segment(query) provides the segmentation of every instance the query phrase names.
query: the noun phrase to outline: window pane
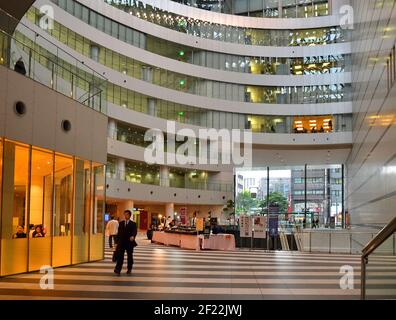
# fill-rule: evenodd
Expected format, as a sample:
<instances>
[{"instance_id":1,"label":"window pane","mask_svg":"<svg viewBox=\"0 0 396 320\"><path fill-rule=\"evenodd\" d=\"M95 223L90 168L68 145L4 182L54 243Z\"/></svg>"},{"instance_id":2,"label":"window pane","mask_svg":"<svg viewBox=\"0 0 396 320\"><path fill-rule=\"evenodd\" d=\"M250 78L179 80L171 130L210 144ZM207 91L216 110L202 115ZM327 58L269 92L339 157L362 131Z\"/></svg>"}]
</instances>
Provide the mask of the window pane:
<instances>
[{"instance_id":1,"label":"window pane","mask_svg":"<svg viewBox=\"0 0 396 320\"><path fill-rule=\"evenodd\" d=\"M90 260L98 260L103 259L104 241L103 231L104 227L103 222L104 222L105 200L105 179L104 166L97 164L93 164L92 168L93 178L93 211L91 233L92 231L90 243L91 244L90 253Z\"/></svg>"},{"instance_id":2,"label":"window pane","mask_svg":"<svg viewBox=\"0 0 396 320\"><path fill-rule=\"evenodd\" d=\"M29 165L29 147L17 144L7 140L4 145L3 168L2 213L1 272L2 276L11 274L27 272L27 240L26 236L27 232L27 204Z\"/></svg>"},{"instance_id":3,"label":"window pane","mask_svg":"<svg viewBox=\"0 0 396 320\"><path fill-rule=\"evenodd\" d=\"M75 192L76 196L75 203L74 219L73 248L73 264L80 263L88 260L89 227L90 207L90 162L78 159L75 159Z\"/></svg>"},{"instance_id":4,"label":"window pane","mask_svg":"<svg viewBox=\"0 0 396 320\"><path fill-rule=\"evenodd\" d=\"M53 184L53 153L33 149L31 159L31 174L30 197L30 204L29 225L31 229L29 245L29 271L38 270L42 265L51 265L51 222L52 206Z\"/></svg>"},{"instance_id":5,"label":"window pane","mask_svg":"<svg viewBox=\"0 0 396 320\"><path fill-rule=\"evenodd\" d=\"M73 193L73 158L56 154L55 159L55 180L54 206L53 229L54 234L53 245L53 266L59 266L66 265L71 263L71 229L72 215Z\"/></svg>"}]
</instances>

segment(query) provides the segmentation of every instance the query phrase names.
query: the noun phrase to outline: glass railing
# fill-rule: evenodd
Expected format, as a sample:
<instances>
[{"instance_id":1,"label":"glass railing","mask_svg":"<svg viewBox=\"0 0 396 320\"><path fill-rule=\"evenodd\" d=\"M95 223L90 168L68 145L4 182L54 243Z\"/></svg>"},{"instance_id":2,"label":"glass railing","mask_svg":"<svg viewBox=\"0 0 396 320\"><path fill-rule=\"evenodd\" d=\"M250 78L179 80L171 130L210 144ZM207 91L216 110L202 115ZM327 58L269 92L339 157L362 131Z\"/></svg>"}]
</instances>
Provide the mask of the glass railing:
<instances>
[{"instance_id":1,"label":"glass railing","mask_svg":"<svg viewBox=\"0 0 396 320\"><path fill-rule=\"evenodd\" d=\"M251 6L248 0L215 1L211 0L171 0L171 1L209 11L223 13L256 17L275 18L303 18L323 16L329 15L329 0L313 0L299 1L291 0L284 3L284 0L254 1Z\"/></svg>"},{"instance_id":2,"label":"glass railing","mask_svg":"<svg viewBox=\"0 0 396 320\"><path fill-rule=\"evenodd\" d=\"M361 264L361 300L392 299L396 299L396 283L395 279L396 273L396 218L395 218L385 227L366 245L362 251Z\"/></svg>"},{"instance_id":3,"label":"glass railing","mask_svg":"<svg viewBox=\"0 0 396 320\"><path fill-rule=\"evenodd\" d=\"M253 103L280 104L297 104L341 102L350 100L350 84L338 83L329 85L301 86L265 86L247 85L216 81L196 77L178 73L146 64L131 58L117 54L110 50L102 48L98 48L98 56L96 60L100 63L134 78L176 91L217 99ZM75 41L66 41L62 33L51 32L51 34L59 41L63 40L69 46L92 59L91 52L79 44ZM25 41L29 42L29 38ZM111 65L108 64L112 61Z\"/></svg>"},{"instance_id":4,"label":"glass railing","mask_svg":"<svg viewBox=\"0 0 396 320\"><path fill-rule=\"evenodd\" d=\"M104 113L107 112L105 96L106 98L107 79L85 65L80 61L58 47L50 41L42 37L37 35L34 31L23 24L19 23L17 30L12 36L5 31L10 29L6 26L15 23L15 19L0 9L0 18L5 22L3 30L0 30L0 64L16 71L30 78L91 108ZM30 34L29 40L23 34Z\"/></svg>"},{"instance_id":5,"label":"glass railing","mask_svg":"<svg viewBox=\"0 0 396 320\"><path fill-rule=\"evenodd\" d=\"M266 46L302 46L323 45L345 41L345 31L339 27L326 28L306 30L271 30L246 28L223 25L197 20L182 16L147 5L140 1L136 1L134 5L122 4L118 4L113 1L110 4L130 14L139 18L166 28L198 37L208 39L227 42L249 45Z\"/></svg>"},{"instance_id":6,"label":"glass railing","mask_svg":"<svg viewBox=\"0 0 396 320\"><path fill-rule=\"evenodd\" d=\"M107 178L125 181L135 184L153 185L156 186L178 188L182 189L201 190L207 191L228 192L233 192L233 184L220 182L196 181L189 180L182 178L172 179L166 178L164 179L159 177L159 173L138 173L126 170L124 171L111 168L111 165L108 165L106 174Z\"/></svg>"},{"instance_id":7,"label":"glass railing","mask_svg":"<svg viewBox=\"0 0 396 320\"><path fill-rule=\"evenodd\" d=\"M314 29L296 30L280 30L254 29L217 24L181 16L146 4L141 1L122 2L118 1L104 0L106 2L138 18L179 32L188 34L196 37L220 41L249 45L266 46L305 46L324 45L334 43L346 42L349 36L347 31L337 26ZM60 1L53 0L54 3L61 5ZM68 9L66 5L67 10L73 10L73 8Z\"/></svg>"},{"instance_id":8,"label":"glass railing","mask_svg":"<svg viewBox=\"0 0 396 320\"><path fill-rule=\"evenodd\" d=\"M121 36L121 32L112 32L111 35L122 41L134 46L165 57L179 61L209 68L233 72L267 75L298 75L331 74L346 72L350 72L350 55L334 54L330 54L319 56L292 58L266 57L255 57L241 56L203 50L175 43L149 35L140 35L135 31L131 37L126 38ZM62 25L54 20L54 26L46 31L52 36L82 54L89 56L90 53L87 47L93 47L98 48L100 63L130 76L135 67L134 60L107 48L102 47ZM33 23L38 25L41 17L38 9L32 7L27 14L27 18ZM77 38L81 39L78 41L72 41ZM87 24L89 21L82 20ZM135 35L137 39L134 41Z\"/></svg>"}]
</instances>

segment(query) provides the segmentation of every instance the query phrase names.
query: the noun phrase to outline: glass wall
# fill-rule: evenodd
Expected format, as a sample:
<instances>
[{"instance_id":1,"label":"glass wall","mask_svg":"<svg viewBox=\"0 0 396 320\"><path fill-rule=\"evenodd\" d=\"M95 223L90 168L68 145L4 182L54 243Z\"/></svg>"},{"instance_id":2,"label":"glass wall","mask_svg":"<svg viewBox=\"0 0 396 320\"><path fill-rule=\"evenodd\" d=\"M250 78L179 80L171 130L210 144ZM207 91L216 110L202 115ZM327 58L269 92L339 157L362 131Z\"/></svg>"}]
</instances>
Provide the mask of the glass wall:
<instances>
[{"instance_id":1,"label":"glass wall","mask_svg":"<svg viewBox=\"0 0 396 320\"><path fill-rule=\"evenodd\" d=\"M43 265L61 266L101 259L103 258L103 222L105 193L104 166L61 154L48 150L30 146L7 140L0 139L0 175L1 195L0 199L1 209L1 252L0 257L1 263L0 276L39 270ZM89 243L90 241L92 254L89 260ZM89 227L90 223L96 227L90 232ZM95 180L96 189L90 188ZM92 170L96 172L95 176L90 175Z\"/></svg>"},{"instance_id":2,"label":"glass wall","mask_svg":"<svg viewBox=\"0 0 396 320\"><path fill-rule=\"evenodd\" d=\"M237 84L210 80L181 74L152 66L125 56L103 47L94 46L97 50L95 56L100 63L132 77L149 82L156 85L181 92L218 99L254 103L279 104L292 104L325 103L348 101L350 97L350 84L339 84L310 86L293 86L289 87L283 86L274 87ZM308 59L303 61L296 59L293 66L286 64L286 59L274 59L273 65L268 65L264 62L252 66L255 73L270 68L276 74L305 74L325 71L336 70L334 59L330 63L326 59L314 58L317 63L307 64ZM73 32L66 31L69 35L62 41L68 45L91 57L91 46L88 50L74 39L77 35ZM23 45L26 41L31 47L30 40L17 32L18 37ZM53 36L61 38L63 33L52 32ZM45 65L49 62L39 60L38 62ZM66 76L65 80L72 82L71 78Z\"/></svg>"},{"instance_id":3,"label":"glass wall","mask_svg":"<svg viewBox=\"0 0 396 320\"><path fill-rule=\"evenodd\" d=\"M343 226L344 220L344 167L340 165L304 165L306 166L286 167L288 166L246 169L236 169L236 175L238 183L236 190L236 209L238 214L262 214L273 213L279 215L280 225L293 226L297 225L303 228L333 228ZM282 157L278 154L280 165L283 161ZM314 220L319 223L314 225Z\"/></svg>"},{"instance_id":4,"label":"glass wall","mask_svg":"<svg viewBox=\"0 0 396 320\"><path fill-rule=\"evenodd\" d=\"M29 191L30 151L28 146L5 140L3 144L3 174L2 181L1 242L1 266L0 275L14 274L28 271L28 237L33 230L28 226Z\"/></svg>"},{"instance_id":5,"label":"glass wall","mask_svg":"<svg viewBox=\"0 0 396 320\"><path fill-rule=\"evenodd\" d=\"M349 71L350 59L350 55L326 55L314 57L287 58L269 57L251 57L234 55L202 50L175 43L146 34L146 45L143 49L171 59L215 69L235 72L259 74L285 75L292 74L294 75L336 73ZM55 21L54 22L54 28L46 30L49 34L78 52L122 73L133 76L137 78L142 78L142 63L136 61L129 57L124 56L108 48L103 47L78 34ZM33 23L39 25L41 15L38 10L33 7L27 12L27 18Z\"/></svg>"},{"instance_id":6,"label":"glass wall","mask_svg":"<svg viewBox=\"0 0 396 320\"><path fill-rule=\"evenodd\" d=\"M93 191L92 195L93 199L92 206L93 204L93 212L91 226L90 253L90 261L99 260L103 258L104 248L104 224L105 202L105 169L103 165L94 163L92 165L92 185Z\"/></svg>"},{"instance_id":7,"label":"glass wall","mask_svg":"<svg viewBox=\"0 0 396 320\"><path fill-rule=\"evenodd\" d=\"M305 0L301 1L293 0L224 0L226 1L218 0L170 0L172 1L210 11L254 17L278 18L304 18L321 16L325 16L329 15L329 0ZM114 0L106 0L106 2L117 2ZM135 1L127 1L128 3L132 3Z\"/></svg>"},{"instance_id":8,"label":"glass wall","mask_svg":"<svg viewBox=\"0 0 396 320\"><path fill-rule=\"evenodd\" d=\"M51 265L51 257L52 227L53 190L54 178L53 174L54 170L53 153L36 148L32 148L30 175L30 196L29 229L33 230L29 244L29 271L37 270L44 265Z\"/></svg>"},{"instance_id":9,"label":"glass wall","mask_svg":"<svg viewBox=\"0 0 396 320\"><path fill-rule=\"evenodd\" d=\"M144 5L139 1L132 3L113 1L110 4L135 16L166 28L198 37L215 40L249 45L270 46L298 46L321 45L343 42L347 40L348 35L347 31L339 27L329 27L317 29L303 30L282 30L252 29L211 23L177 15L171 12L164 11L154 8L149 5ZM58 6L87 23L112 36L122 38L143 48L145 47L145 37L143 33L136 31L118 23L91 10L74 1L56 0L51 1ZM81 14L88 9L89 14Z\"/></svg>"},{"instance_id":10,"label":"glass wall","mask_svg":"<svg viewBox=\"0 0 396 320\"><path fill-rule=\"evenodd\" d=\"M54 235L53 238L53 265L58 266L71 265L71 243L72 235L71 237L72 218L73 196L73 158L65 155L57 154L55 156L55 174L54 203L53 226Z\"/></svg>"}]
</instances>

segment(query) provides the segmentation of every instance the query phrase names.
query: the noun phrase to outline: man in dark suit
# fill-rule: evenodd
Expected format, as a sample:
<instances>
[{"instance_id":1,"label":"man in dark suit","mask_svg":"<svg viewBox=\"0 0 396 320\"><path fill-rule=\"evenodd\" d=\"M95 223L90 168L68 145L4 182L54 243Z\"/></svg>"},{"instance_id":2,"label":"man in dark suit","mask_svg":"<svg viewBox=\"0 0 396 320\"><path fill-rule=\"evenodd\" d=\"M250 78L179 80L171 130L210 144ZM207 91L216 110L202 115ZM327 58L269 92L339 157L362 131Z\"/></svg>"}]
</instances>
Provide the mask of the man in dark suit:
<instances>
[{"instance_id":1,"label":"man in dark suit","mask_svg":"<svg viewBox=\"0 0 396 320\"><path fill-rule=\"evenodd\" d=\"M137 233L137 227L136 223L130 220L131 216L131 211L127 209L124 213L125 221L122 221L119 225L117 237L117 246L116 250L117 262L114 271L117 275L120 275L122 268L124 260L124 256L125 250L127 253L127 274L131 274L133 265L133 250L137 245L135 240Z\"/></svg>"}]
</instances>

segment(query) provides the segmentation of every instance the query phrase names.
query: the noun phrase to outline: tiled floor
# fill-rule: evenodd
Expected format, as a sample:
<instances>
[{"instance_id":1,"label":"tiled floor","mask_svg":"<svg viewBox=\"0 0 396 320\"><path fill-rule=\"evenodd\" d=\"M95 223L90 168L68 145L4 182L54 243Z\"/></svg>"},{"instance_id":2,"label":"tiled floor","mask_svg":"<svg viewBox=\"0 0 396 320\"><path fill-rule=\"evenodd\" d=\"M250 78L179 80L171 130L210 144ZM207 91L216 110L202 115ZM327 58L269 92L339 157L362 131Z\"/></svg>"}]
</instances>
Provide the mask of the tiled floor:
<instances>
[{"instance_id":1,"label":"tiled floor","mask_svg":"<svg viewBox=\"0 0 396 320\"><path fill-rule=\"evenodd\" d=\"M196 252L152 244L142 240L135 251L135 262L133 276L127 276L124 272L120 278L113 274L114 265L111 261L111 252L106 249L106 260L99 262L55 269L55 290L40 290L39 281L42 275L37 273L8 277L0 280L0 299L152 299L218 299L225 300L260 299L359 299L360 289L360 260L358 256L317 254L308 254L279 252L269 253L253 251L222 252L206 251ZM396 284L396 264L384 257L371 266L369 285L374 286L373 289L386 289ZM354 268L354 290L344 290L340 289L340 267L348 264Z\"/></svg>"}]
</instances>

